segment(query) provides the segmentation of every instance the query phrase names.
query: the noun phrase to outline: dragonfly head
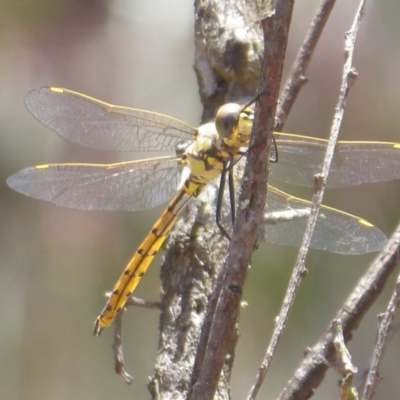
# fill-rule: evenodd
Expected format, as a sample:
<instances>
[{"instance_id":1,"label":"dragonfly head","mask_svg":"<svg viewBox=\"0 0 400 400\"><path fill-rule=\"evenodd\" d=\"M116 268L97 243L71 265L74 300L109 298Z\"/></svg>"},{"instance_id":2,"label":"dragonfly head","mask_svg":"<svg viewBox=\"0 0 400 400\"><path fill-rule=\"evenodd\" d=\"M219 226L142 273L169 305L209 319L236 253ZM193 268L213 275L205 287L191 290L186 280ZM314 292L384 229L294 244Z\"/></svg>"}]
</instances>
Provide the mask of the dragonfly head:
<instances>
[{"instance_id":1,"label":"dragonfly head","mask_svg":"<svg viewBox=\"0 0 400 400\"><path fill-rule=\"evenodd\" d=\"M251 107L244 107L235 103L227 103L219 108L216 116L215 123L218 134L227 146L239 148L248 146L254 117L254 113Z\"/></svg>"}]
</instances>

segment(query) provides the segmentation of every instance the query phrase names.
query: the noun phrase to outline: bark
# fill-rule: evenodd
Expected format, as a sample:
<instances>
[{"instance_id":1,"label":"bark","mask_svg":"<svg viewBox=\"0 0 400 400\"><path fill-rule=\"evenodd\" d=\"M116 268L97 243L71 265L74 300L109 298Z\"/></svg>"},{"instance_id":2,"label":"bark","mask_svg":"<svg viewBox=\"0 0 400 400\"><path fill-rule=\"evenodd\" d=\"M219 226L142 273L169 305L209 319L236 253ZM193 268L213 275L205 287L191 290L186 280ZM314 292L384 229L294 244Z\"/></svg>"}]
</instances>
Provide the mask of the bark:
<instances>
[{"instance_id":1,"label":"bark","mask_svg":"<svg viewBox=\"0 0 400 400\"><path fill-rule=\"evenodd\" d=\"M167 251L161 270L162 290L159 350L154 374L149 383L149 389L155 399L186 399L191 386L192 372L202 327L210 297L214 289L227 253L229 242L221 236L215 222L215 202L217 194L217 186L209 185L202 197L191 203L170 235L167 245ZM260 22L262 15L267 11L261 4L243 1L195 1L195 71L198 77L200 94L204 109L202 120L207 121L213 118L219 106L229 101L233 101L245 104L256 95L262 63L263 39ZM229 399L229 378L234 359L234 348L237 338L237 331L232 334L228 345L229 353L225 359L215 396L201 398ZM224 209L225 214L231 211Z\"/></svg>"}]
</instances>

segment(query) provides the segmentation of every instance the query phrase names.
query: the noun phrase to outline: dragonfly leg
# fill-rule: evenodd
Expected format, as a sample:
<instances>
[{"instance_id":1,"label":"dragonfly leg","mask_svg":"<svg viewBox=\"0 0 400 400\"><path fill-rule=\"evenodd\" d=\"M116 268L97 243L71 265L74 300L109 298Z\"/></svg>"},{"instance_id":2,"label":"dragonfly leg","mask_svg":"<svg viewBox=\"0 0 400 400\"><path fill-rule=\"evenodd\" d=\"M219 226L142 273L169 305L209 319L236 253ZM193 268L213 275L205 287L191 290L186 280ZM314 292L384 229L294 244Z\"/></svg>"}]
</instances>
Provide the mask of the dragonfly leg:
<instances>
[{"instance_id":1,"label":"dragonfly leg","mask_svg":"<svg viewBox=\"0 0 400 400\"><path fill-rule=\"evenodd\" d=\"M228 163L224 165L220 180L217 202L216 213L216 223L223 236L225 236L230 242L231 238L227 231L224 227L221 222L222 210L223 197L226 183L226 175L228 172L228 181L230 202L230 206L232 227L235 221L235 199L234 190L233 167L234 163L232 159Z\"/></svg>"}]
</instances>

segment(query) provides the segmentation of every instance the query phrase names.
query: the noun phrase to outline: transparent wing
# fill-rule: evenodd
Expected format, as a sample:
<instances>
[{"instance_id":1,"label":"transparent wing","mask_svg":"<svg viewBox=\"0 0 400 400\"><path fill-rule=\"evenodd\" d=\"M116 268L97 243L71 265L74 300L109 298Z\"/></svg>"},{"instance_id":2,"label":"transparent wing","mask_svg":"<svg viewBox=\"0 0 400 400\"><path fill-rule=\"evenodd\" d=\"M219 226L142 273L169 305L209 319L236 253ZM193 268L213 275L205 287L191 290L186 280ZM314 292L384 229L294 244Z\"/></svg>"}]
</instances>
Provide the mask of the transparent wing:
<instances>
[{"instance_id":1,"label":"transparent wing","mask_svg":"<svg viewBox=\"0 0 400 400\"><path fill-rule=\"evenodd\" d=\"M44 87L30 92L24 99L25 105L30 112L39 122L55 131L65 138L80 145L96 149L119 151L175 151L175 146L178 140L193 140L196 129L179 120L165 115L132 108L115 106L95 99L85 95L65 89L50 87Z\"/></svg>"},{"instance_id":2,"label":"transparent wing","mask_svg":"<svg viewBox=\"0 0 400 400\"><path fill-rule=\"evenodd\" d=\"M387 242L386 236L377 228L365 220L355 216L333 208L322 206L311 242L311 247L336 253L357 255L381 250ZM260 239L274 244L300 247L310 211L311 202L292 196L269 185L267 199L267 205L260 233Z\"/></svg>"},{"instance_id":3,"label":"transparent wing","mask_svg":"<svg viewBox=\"0 0 400 400\"><path fill-rule=\"evenodd\" d=\"M344 187L367 183L400 179L400 143L382 142L363 142L339 141L327 182L327 187ZM311 137L275 132L275 136L277 144L279 160L277 164L271 164L271 177L294 185L313 187L313 176L320 171L327 145L326 140Z\"/></svg>"},{"instance_id":4,"label":"transparent wing","mask_svg":"<svg viewBox=\"0 0 400 400\"><path fill-rule=\"evenodd\" d=\"M82 210L113 210L136 211L155 207L170 200L174 194L179 183L181 171L177 164L178 158L170 156L152 159L105 165L99 164L55 164L43 165L27 168L11 176L7 180L8 185L18 192L30 197L47 201L60 206Z\"/></svg>"}]
</instances>

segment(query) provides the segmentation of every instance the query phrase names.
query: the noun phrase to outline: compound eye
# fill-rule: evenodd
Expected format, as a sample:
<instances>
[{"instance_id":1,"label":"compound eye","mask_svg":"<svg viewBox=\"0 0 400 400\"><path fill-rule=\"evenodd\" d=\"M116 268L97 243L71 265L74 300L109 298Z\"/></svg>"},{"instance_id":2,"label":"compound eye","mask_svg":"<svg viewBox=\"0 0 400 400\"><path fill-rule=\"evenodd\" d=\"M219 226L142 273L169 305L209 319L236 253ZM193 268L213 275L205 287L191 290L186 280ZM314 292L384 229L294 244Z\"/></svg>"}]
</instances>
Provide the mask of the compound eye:
<instances>
[{"instance_id":1,"label":"compound eye","mask_svg":"<svg viewBox=\"0 0 400 400\"><path fill-rule=\"evenodd\" d=\"M221 138L229 138L233 132L237 124L238 118L242 109L241 105L234 103L227 103L220 107L218 111L216 116L215 123L218 134Z\"/></svg>"}]
</instances>

